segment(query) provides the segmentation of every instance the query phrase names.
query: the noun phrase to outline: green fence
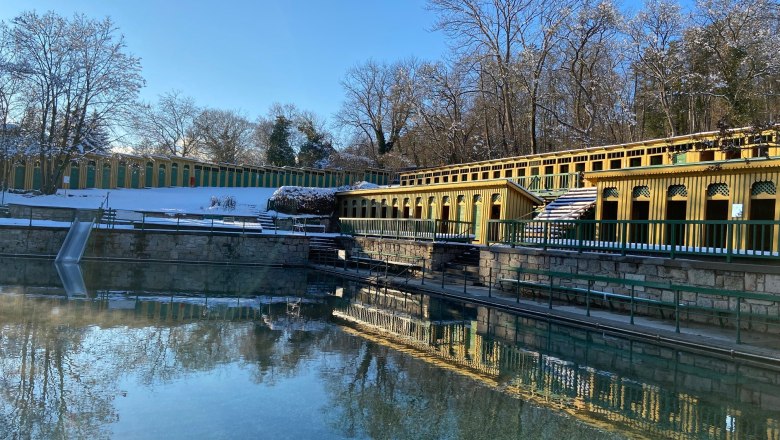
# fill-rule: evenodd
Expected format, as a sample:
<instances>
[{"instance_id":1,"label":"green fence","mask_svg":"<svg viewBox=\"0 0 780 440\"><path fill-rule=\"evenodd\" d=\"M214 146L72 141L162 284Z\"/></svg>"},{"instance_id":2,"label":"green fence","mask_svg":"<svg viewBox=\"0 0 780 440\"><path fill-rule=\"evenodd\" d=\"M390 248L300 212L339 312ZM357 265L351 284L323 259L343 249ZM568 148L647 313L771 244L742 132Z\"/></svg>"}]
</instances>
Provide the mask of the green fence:
<instances>
[{"instance_id":1,"label":"green fence","mask_svg":"<svg viewBox=\"0 0 780 440\"><path fill-rule=\"evenodd\" d=\"M470 223L460 221L409 219L341 218L340 222L342 234L351 235L373 236L390 238L458 242L471 242L474 238Z\"/></svg>"},{"instance_id":2,"label":"green fence","mask_svg":"<svg viewBox=\"0 0 780 440\"><path fill-rule=\"evenodd\" d=\"M563 173L540 175L520 176L509 179L530 191L539 194L552 196L562 194L573 188L579 188L583 186L583 181L581 173Z\"/></svg>"},{"instance_id":3,"label":"green fence","mask_svg":"<svg viewBox=\"0 0 780 440\"><path fill-rule=\"evenodd\" d=\"M574 250L580 252L596 251L618 253L623 255L635 253L646 254L658 254L672 258L685 255L725 257L728 262L734 257L767 258L780 259L779 239L780 221L755 221L733 220L713 221L693 220L526 220L489 220L487 226L487 244L501 244L548 249Z\"/></svg>"}]
</instances>

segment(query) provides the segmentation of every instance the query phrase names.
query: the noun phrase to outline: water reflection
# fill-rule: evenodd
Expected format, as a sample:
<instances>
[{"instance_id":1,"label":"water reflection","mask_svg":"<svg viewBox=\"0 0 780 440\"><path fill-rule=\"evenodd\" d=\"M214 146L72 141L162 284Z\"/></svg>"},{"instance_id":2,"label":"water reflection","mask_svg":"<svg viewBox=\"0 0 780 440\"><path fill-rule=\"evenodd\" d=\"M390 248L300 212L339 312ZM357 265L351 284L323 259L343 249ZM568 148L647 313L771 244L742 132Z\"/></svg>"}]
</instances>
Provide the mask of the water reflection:
<instances>
[{"instance_id":1,"label":"water reflection","mask_svg":"<svg viewBox=\"0 0 780 440\"><path fill-rule=\"evenodd\" d=\"M346 307L361 289L348 288L336 297L337 282L302 272L226 268L114 265L86 265L82 266L87 296L68 297L53 266L47 262L30 262L0 273L0 438L283 438L484 438L487 433L492 438L602 438L609 435L563 413L520 401L514 396L486 386L453 369L443 369L401 347L396 349L333 323L332 314ZM438 306L432 310L430 300L396 297L385 296L384 305L404 300L409 310L419 310L439 323L456 311Z\"/></svg>"},{"instance_id":2,"label":"water reflection","mask_svg":"<svg viewBox=\"0 0 780 440\"><path fill-rule=\"evenodd\" d=\"M404 349L436 365L470 373L482 382L528 401L556 407L590 423L630 432L632 436L648 436L658 438L780 438L780 373L729 361L606 336L600 333L574 329L518 316L482 307L466 307L453 311L452 304L395 292L358 286L354 301L335 310L334 315L363 334L397 349Z\"/></svg>"},{"instance_id":3,"label":"water reflection","mask_svg":"<svg viewBox=\"0 0 780 440\"><path fill-rule=\"evenodd\" d=\"M177 265L85 264L82 268L85 294L74 295L50 262L0 261L0 434L0 438L175 438L204 437L393 438L575 438L633 437L695 439L780 438L780 374L774 371L528 319L482 307L471 307L411 294L343 282L305 271Z\"/></svg>"}]
</instances>

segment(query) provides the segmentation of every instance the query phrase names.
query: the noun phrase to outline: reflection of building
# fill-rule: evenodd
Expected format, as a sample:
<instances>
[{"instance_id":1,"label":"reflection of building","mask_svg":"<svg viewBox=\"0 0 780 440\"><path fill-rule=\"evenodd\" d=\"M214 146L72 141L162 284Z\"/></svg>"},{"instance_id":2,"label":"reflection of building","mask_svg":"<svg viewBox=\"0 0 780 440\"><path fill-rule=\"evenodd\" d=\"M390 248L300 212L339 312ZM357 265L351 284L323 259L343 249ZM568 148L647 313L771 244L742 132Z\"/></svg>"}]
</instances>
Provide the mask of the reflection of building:
<instances>
[{"instance_id":1,"label":"reflection of building","mask_svg":"<svg viewBox=\"0 0 780 440\"><path fill-rule=\"evenodd\" d=\"M564 410L590 423L606 426L605 420L639 436L682 439L761 438L776 439L780 437L780 419L773 416L770 408L759 410L740 404L740 399L752 403L761 396L725 398L718 393L739 393L739 377L724 373L720 363L703 358L687 364L650 354L627 352L615 346L615 341L594 341L574 339L570 333L560 332L540 323L514 326L514 340L537 341L538 346L548 346L546 353L530 344L525 344L528 348L477 333L477 321L451 320L435 321L372 305L350 304L334 311L334 316L359 329L359 334L436 364L476 378L493 387L499 387L524 399ZM586 351L584 362L562 359L548 347L576 345ZM764 393L769 399L777 390L770 387L759 392L758 388L744 389L744 393ZM649 372L644 377L639 373L625 375L613 371L642 371L641 365ZM508 315L494 318L501 326L514 319ZM701 382L702 398L692 394L697 381ZM611 367L609 371L597 361L600 355ZM592 366L587 364L587 349L590 353ZM573 351L565 356L577 359ZM708 362L712 362L713 370L707 369Z\"/></svg>"},{"instance_id":2,"label":"reflection of building","mask_svg":"<svg viewBox=\"0 0 780 440\"><path fill-rule=\"evenodd\" d=\"M277 187L288 185L319 187L334 187L364 181L379 184L389 184L389 172L377 169L345 170L241 165L222 163L217 164L188 158L161 156L140 156L128 154L89 154L81 158L72 160L70 166L66 166L63 177L68 179L69 183L61 187L73 189L94 188L112 189L117 188L170 187L182 186L231 187ZM40 189L42 182L42 169L40 160L35 157L16 157L7 159L4 168L9 170L8 182L10 187L21 189Z\"/></svg>"}]
</instances>

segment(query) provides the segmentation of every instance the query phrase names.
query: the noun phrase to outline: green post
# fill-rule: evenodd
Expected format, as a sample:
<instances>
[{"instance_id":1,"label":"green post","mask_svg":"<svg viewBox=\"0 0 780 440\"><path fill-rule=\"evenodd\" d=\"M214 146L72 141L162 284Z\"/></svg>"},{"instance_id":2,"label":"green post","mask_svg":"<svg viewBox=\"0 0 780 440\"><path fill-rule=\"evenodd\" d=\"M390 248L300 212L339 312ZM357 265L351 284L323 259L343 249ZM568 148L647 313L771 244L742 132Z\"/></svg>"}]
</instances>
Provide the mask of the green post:
<instances>
[{"instance_id":1,"label":"green post","mask_svg":"<svg viewBox=\"0 0 780 440\"><path fill-rule=\"evenodd\" d=\"M741 344L741 297L737 297L737 302L736 307L737 305L736 316L736 342L737 344Z\"/></svg>"},{"instance_id":2,"label":"green post","mask_svg":"<svg viewBox=\"0 0 780 440\"><path fill-rule=\"evenodd\" d=\"M550 280L549 284L548 307L550 309L552 309L553 297L553 276L549 274Z\"/></svg>"},{"instance_id":3,"label":"green post","mask_svg":"<svg viewBox=\"0 0 780 440\"><path fill-rule=\"evenodd\" d=\"M680 334L680 318L679 314L680 298L680 292L679 290L675 290L675 331Z\"/></svg>"},{"instance_id":4,"label":"green post","mask_svg":"<svg viewBox=\"0 0 780 440\"><path fill-rule=\"evenodd\" d=\"M592 287L593 280L592 282L592 280L588 280L586 294L586 316L590 317L590 294Z\"/></svg>"},{"instance_id":5,"label":"green post","mask_svg":"<svg viewBox=\"0 0 780 440\"><path fill-rule=\"evenodd\" d=\"M626 254L627 242L627 236L628 222L624 221L621 224L621 255L625 256Z\"/></svg>"},{"instance_id":6,"label":"green post","mask_svg":"<svg viewBox=\"0 0 780 440\"><path fill-rule=\"evenodd\" d=\"M726 239L727 249L726 263L730 263L732 259L733 247L733 228L734 224L730 221L727 225L727 235Z\"/></svg>"},{"instance_id":7,"label":"green post","mask_svg":"<svg viewBox=\"0 0 780 440\"><path fill-rule=\"evenodd\" d=\"M489 294L489 298L492 297L492 267L490 267L489 270Z\"/></svg>"},{"instance_id":8,"label":"green post","mask_svg":"<svg viewBox=\"0 0 780 440\"><path fill-rule=\"evenodd\" d=\"M546 252L548 245L549 226L549 222L544 221L543 238L543 248Z\"/></svg>"},{"instance_id":9,"label":"green post","mask_svg":"<svg viewBox=\"0 0 780 440\"><path fill-rule=\"evenodd\" d=\"M634 324L634 314L635 294L635 287L633 284L631 287L630 309L630 322L633 326Z\"/></svg>"}]
</instances>

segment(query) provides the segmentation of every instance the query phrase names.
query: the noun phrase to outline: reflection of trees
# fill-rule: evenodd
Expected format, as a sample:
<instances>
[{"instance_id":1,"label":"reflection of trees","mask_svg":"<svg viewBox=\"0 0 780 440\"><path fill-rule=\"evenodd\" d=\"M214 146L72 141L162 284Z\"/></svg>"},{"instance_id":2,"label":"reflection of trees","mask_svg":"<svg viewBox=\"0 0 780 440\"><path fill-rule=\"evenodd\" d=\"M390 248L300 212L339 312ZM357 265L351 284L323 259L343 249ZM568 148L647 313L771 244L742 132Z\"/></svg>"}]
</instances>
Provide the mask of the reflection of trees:
<instances>
[{"instance_id":1,"label":"reflection of trees","mask_svg":"<svg viewBox=\"0 0 780 440\"><path fill-rule=\"evenodd\" d=\"M512 438L604 438L605 434L564 415L527 403L448 370L441 369L397 351L369 341L361 341L349 335L340 334L332 339L333 350L340 353L338 368L326 369L322 373L327 389L331 395L333 406L326 410L333 415L332 424L348 436L384 439L409 438L487 438L495 439Z\"/></svg>"},{"instance_id":2,"label":"reflection of trees","mask_svg":"<svg viewBox=\"0 0 780 440\"><path fill-rule=\"evenodd\" d=\"M254 322L221 320L171 321L164 319L151 319L135 310L107 310L98 302L12 296L0 296L0 422L0 438L108 438L107 426L119 417L112 402L122 393L118 386L122 377L131 376L147 386L171 381L193 372L211 370L221 364L240 360L247 345L269 348L266 352L259 351L244 359L254 362L258 355L269 360L260 362L260 369L285 371L284 375L293 375L293 366L310 353L317 342L317 337L293 332L286 338L261 336L269 330ZM283 350L272 342L276 339L284 339Z\"/></svg>"},{"instance_id":3,"label":"reflection of trees","mask_svg":"<svg viewBox=\"0 0 780 440\"><path fill-rule=\"evenodd\" d=\"M107 385L111 378L107 372L91 368L91 363L79 357L78 352L85 336L84 330L61 326L40 325L30 321L19 323L5 323L2 329L2 343L0 347L0 375L2 379L0 390L0 419L7 438L61 438L78 437L103 438L108 436L102 426L117 418L111 402L114 396Z\"/></svg>"}]
</instances>

